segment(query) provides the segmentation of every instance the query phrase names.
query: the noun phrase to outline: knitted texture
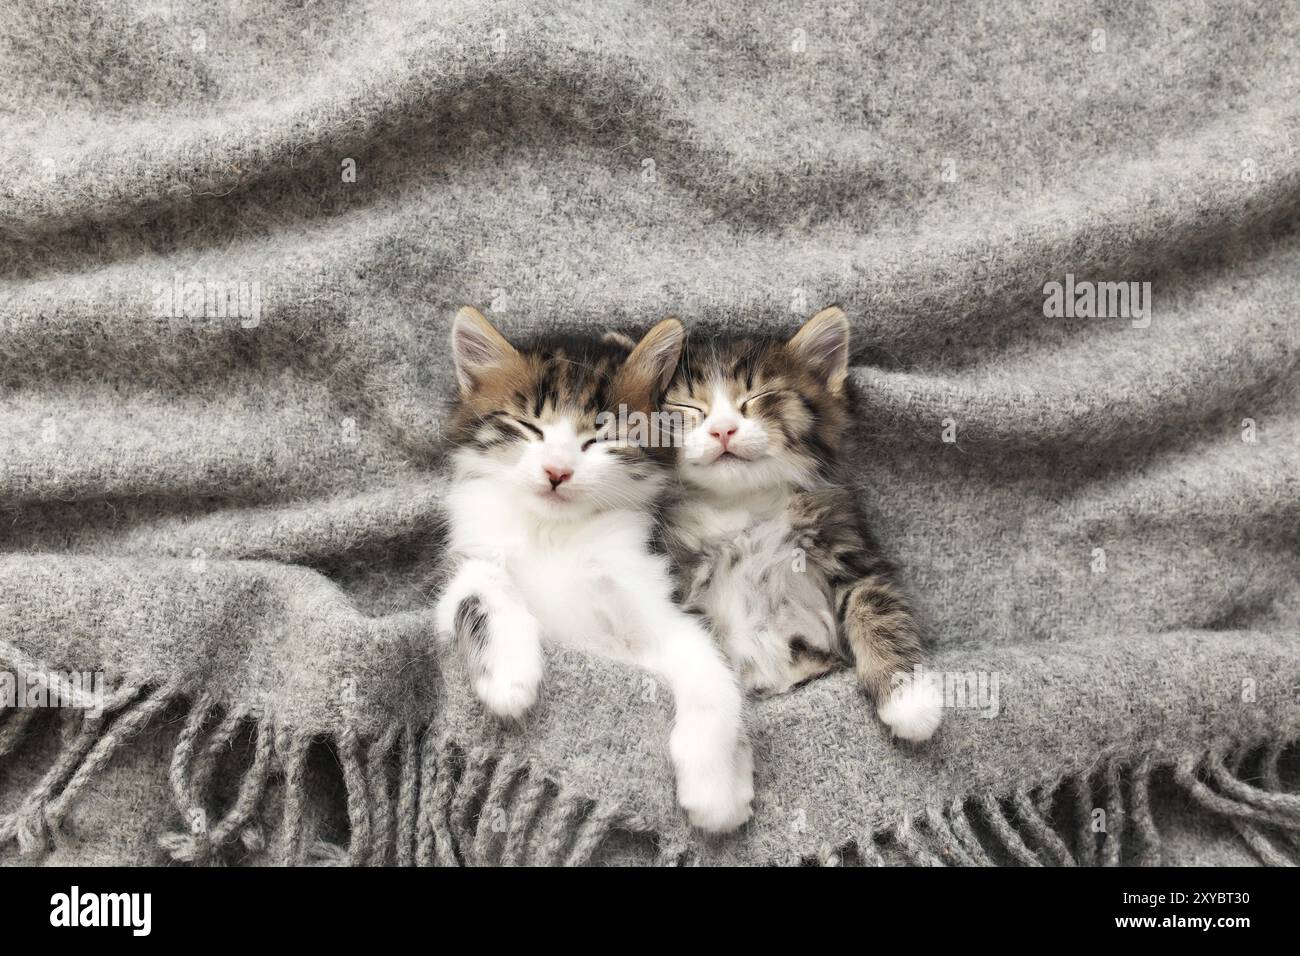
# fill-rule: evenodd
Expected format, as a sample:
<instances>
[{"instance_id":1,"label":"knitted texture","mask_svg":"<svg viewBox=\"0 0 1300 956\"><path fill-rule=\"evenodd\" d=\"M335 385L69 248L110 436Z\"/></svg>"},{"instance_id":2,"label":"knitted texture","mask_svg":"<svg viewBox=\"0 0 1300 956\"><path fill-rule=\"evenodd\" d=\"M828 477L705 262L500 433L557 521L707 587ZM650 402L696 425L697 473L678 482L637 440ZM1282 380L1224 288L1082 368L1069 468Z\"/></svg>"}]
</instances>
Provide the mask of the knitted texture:
<instances>
[{"instance_id":1,"label":"knitted texture","mask_svg":"<svg viewBox=\"0 0 1300 956\"><path fill-rule=\"evenodd\" d=\"M789 2L205 2L11 0L0 32L0 673L102 672L104 711L0 710L0 861L389 864L638 862L1064 864L1295 860L1300 820L1292 743L1300 736L1300 279L1300 11L1294 3L1016 4ZM732 838L701 840L676 809L665 747L673 701L646 673L553 650L540 709L518 728L485 719L457 665L433 646L430 583L439 564L452 315L468 301L508 334L637 332L674 313L698 336L792 331L819 307L839 302L853 321L854 473L867 516L915 605L950 701L939 736L920 749L891 742L848 672L750 708L757 790L754 821ZM1048 317L1049 283L1149 283L1149 294L1101 317Z\"/></svg>"}]
</instances>

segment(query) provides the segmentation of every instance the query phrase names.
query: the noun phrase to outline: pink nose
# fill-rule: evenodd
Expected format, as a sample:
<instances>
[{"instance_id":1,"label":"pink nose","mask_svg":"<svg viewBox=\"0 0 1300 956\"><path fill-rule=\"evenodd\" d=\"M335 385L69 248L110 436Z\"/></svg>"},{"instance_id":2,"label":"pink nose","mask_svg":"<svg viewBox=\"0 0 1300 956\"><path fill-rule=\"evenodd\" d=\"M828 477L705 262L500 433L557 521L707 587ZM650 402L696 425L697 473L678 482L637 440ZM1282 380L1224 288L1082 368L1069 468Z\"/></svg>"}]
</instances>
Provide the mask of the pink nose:
<instances>
[{"instance_id":1,"label":"pink nose","mask_svg":"<svg viewBox=\"0 0 1300 956\"><path fill-rule=\"evenodd\" d=\"M738 427L735 423L729 422L724 422L713 425L709 430L709 434L716 438L725 450L730 439L736 434Z\"/></svg>"},{"instance_id":2,"label":"pink nose","mask_svg":"<svg viewBox=\"0 0 1300 956\"><path fill-rule=\"evenodd\" d=\"M557 489L559 485L568 480L572 477L573 473L571 469L560 469L548 467L544 469L553 490Z\"/></svg>"}]
</instances>

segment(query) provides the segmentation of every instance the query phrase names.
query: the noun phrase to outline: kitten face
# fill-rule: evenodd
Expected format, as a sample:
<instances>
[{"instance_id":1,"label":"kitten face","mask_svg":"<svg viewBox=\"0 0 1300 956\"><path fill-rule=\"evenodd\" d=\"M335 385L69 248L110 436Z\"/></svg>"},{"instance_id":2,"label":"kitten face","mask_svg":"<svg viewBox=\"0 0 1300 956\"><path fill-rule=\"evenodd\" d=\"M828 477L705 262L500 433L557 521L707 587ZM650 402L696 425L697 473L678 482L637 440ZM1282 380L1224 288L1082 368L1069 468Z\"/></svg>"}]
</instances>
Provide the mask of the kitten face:
<instances>
[{"instance_id":1,"label":"kitten face","mask_svg":"<svg viewBox=\"0 0 1300 956\"><path fill-rule=\"evenodd\" d=\"M632 350L600 343L574 349L550 348L516 349L477 311L466 306L453 324L452 348L462 395L451 428L460 475L479 478L497 485L509 501L535 515L556 520L580 520L595 513L621 508L646 509L664 485L663 463L654 449L626 439L618 430L619 410L650 412L676 366L685 334L677 320L662 321Z\"/></svg>"},{"instance_id":2,"label":"kitten face","mask_svg":"<svg viewBox=\"0 0 1300 956\"><path fill-rule=\"evenodd\" d=\"M678 449L679 474L689 485L723 494L737 494L782 486L806 487L838 458L844 419L844 388L848 357L848 322L841 310L833 306L815 315L790 341L742 341L712 344L693 349L664 397L665 409L683 415L686 424Z\"/></svg>"}]
</instances>

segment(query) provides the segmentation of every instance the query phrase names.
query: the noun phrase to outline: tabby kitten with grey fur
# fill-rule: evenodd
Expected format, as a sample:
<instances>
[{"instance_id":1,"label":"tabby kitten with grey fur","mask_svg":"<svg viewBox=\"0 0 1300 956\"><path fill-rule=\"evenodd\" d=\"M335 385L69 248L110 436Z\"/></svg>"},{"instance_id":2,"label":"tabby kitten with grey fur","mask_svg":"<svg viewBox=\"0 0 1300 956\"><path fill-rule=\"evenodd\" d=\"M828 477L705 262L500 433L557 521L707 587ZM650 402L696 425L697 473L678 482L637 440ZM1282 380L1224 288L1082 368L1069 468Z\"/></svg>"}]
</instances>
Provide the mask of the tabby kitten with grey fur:
<instances>
[{"instance_id":1,"label":"tabby kitten with grey fur","mask_svg":"<svg viewBox=\"0 0 1300 956\"><path fill-rule=\"evenodd\" d=\"M685 608L705 614L748 691L775 695L851 661L882 720L900 739L927 740L940 725L942 696L928 681L911 679L922 658L920 631L864 521L846 478L843 445L848 409L846 390L850 328L842 310L831 306L815 315L789 341L751 340L712 343L690 350L663 400L665 410L682 414L686 424L676 453L683 492L669 512L667 542L682 575Z\"/></svg>"},{"instance_id":2,"label":"tabby kitten with grey fur","mask_svg":"<svg viewBox=\"0 0 1300 956\"><path fill-rule=\"evenodd\" d=\"M448 581L436 608L438 636L459 646L477 697L490 713L511 720L521 720L537 701L543 677L543 640L633 663L658 675L670 686L676 717L668 742L680 803L692 824L707 831L726 832L741 826L751 815L753 761L742 722L742 692L729 665L701 621L675 604L669 558L652 548L658 504L673 473L666 449L619 432L619 421L631 413L652 414L679 361L685 333L677 320L662 321L630 350L593 342L516 348L477 311L467 306L455 318L450 342L461 393L452 424L454 474L446 503L449 512Z\"/></svg>"}]
</instances>

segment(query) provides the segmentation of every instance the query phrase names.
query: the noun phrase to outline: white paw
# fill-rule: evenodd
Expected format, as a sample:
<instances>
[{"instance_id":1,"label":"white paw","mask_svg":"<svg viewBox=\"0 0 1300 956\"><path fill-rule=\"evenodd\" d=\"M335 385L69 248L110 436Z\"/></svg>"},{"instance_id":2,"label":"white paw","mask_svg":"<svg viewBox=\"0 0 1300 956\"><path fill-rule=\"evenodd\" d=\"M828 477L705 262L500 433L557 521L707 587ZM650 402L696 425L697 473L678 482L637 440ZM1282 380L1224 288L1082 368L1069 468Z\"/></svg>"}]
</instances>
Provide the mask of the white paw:
<instances>
[{"instance_id":1,"label":"white paw","mask_svg":"<svg viewBox=\"0 0 1300 956\"><path fill-rule=\"evenodd\" d=\"M929 739L940 725L944 698L939 688L930 680L909 680L894 690L886 701L878 707L878 715L897 737L912 742L922 742Z\"/></svg>"},{"instance_id":2,"label":"white paw","mask_svg":"<svg viewBox=\"0 0 1300 956\"><path fill-rule=\"evenodd\" d=\"M535 705L538 699L541 680L540 670L516 665L503 667L499 663L474 681L474 688L477 696L489 712L504 720L520 720Z\"/></svg>"},{"instance_id":3,"label":"white paw","mask_svg":"<svg viewBox=\"0 0 1300 956\"><path fill-rule=\"evenodd\" d=\"M722 834L733 832L745 824L752 815L751 800L739 799L731 780L722 779L715 785L704 784L693 792L689 792L679 784L679 799L691 825L706 832Z\"/></svg>"},{"instance_id":4,"label":"white paw","mask_svg":"<svg viewBox=\"0 0 1300 956\"><path fill-rule=\"evenodd\" d=\"M731 754L702 768L693 760L694 770L680 765L677 772L678 799L691 825L710 833L729 833L743 826L752 816L753 783L752 758L747 742Z\"/></svg>"}]
</instances>

